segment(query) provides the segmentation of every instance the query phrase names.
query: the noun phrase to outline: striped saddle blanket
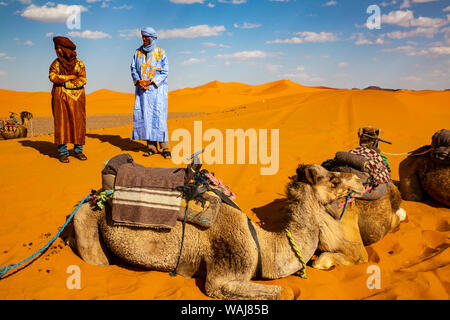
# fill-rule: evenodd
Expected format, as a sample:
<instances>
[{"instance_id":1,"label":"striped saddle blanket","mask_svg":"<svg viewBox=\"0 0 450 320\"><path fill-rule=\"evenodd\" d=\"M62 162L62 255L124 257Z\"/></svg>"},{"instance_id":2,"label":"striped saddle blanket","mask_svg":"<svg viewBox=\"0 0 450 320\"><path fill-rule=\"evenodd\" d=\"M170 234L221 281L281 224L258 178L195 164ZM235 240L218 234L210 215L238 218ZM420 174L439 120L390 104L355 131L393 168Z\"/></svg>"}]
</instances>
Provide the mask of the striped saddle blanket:
<instances>
[{"instance_id":1,"label":"striped saddle blanket","mask_svg":"<svg viewBox=\"0 0 450 320\"><path fill-rule=\"evenodd\" d=\"M227 187L222 185L219 179L211 180L211 190L202 190L195 199L186 200L180 187L186 186L186 168L163 168L145 167L135 162L129 154L121 154L109 160L102 171L102 178L103 190L114 190L112 198L109 202L112 221L119 225L148 228L169 229L174 227L177 220L185 221L203 228L209 228L215 221L219 211L222 200L213 190L216 182L224 193L229 191ZM235 195L230 191L230 199Z\"/></svg>"},{"instance_id":2,"label":"striped saddle blanket","mask_svg":"<svg viewBox=\"0 0 450 320\"><path fill-rule=\"evenodd\" d=\"M155 226L171 228L175 225L180 209L182 198L181 192L177 191L176 188L184 185L185 169L158 168L146 167L133 162L122 165L119 169L115 180L114 193L112 200L112 219L116 222L132 225L149 226Z\"/></svg>"}]
</instances>

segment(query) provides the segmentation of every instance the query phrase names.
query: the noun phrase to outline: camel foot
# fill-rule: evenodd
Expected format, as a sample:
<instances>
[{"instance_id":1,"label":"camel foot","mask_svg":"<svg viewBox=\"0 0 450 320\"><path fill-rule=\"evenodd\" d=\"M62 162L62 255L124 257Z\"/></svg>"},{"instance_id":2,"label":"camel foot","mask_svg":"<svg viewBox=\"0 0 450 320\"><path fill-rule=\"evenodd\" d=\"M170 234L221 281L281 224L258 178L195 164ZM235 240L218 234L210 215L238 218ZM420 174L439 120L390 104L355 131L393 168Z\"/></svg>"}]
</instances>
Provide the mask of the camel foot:
<instances>
[{"instance_id":1,"label":"camel foot","mask_svg":"<svg viewBox=\"0 0 450 320\"><path fill-rule=\"evenodd\" d=\"M294 295L289 293L289 289L284 288L276 285L266 285L243 280L215 279L212 281L208 278L205 287L207 295L214 298L234 300L268 300L285 299L292 296L291 300Z\"/></svg>"},{"instance_id":2,"label":"camel foot","mask_svg":"<svg viewBox=\"0 0 450 320\"><path fill-rule=\"evenodd\" d=\"M294 296L294 291L289 287L281 287L283 288L281 292L276 298L276 300L294 300L295 294Z\"/></svg>"},{"instance_id":3,"label":"camel foot","mask_svg":"<svg viewBox=\"0 0 450 320\"><path fill-rule=\"evenodd\" d=\"M397 215L400 221L400 222L405 220L406 218L406 211L402 208L401 208L396 211L396 215Z\"/></svg>"},{"instance_id":4,"label":"camel foot","mask_svg":"<svg viewBox=\"0 0 450 320\"><path fill-rule=\"evenodd\" d=\"M315 260L312 266L317 269L322 270L328 270L335 266L342 265L347 266L357 264L349 257L348 257L341 253L324 252L320 255L318 259Z\"/></svg>"}]
</instances>

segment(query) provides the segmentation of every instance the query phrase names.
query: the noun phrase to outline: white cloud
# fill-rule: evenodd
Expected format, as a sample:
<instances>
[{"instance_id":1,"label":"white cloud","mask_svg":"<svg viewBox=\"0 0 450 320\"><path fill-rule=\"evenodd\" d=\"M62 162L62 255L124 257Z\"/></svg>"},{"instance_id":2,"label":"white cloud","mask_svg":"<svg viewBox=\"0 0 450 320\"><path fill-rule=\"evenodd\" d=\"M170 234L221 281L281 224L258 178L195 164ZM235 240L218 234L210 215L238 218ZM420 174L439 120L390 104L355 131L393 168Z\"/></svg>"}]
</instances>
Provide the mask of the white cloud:
<instances>
[{"instance_id":1,"label":"white cloud","mask_svg":"<svg viewBox=\"0 0 450 320\"><path fill-rule=\"evenodd\" d=\"M337 1L333 0L331 0L327 2L323 5L326 6L335 6L337 5Z\"/></svg>"},{"instance_id":2,"label":"white cloud","mask_svg":"<svg viewBox=\"0 0 450 320\"><path fill-rule=\"evenodd\" d=\"M270 73L275 73L280 69L284 67L283 65L277 65L269 63L265 63L267 64L264 64L264 69Z\"/></svg>"},{"instance_id":3,"label":"white cloud","mask_svg":"<svg viewBox=\"0 0 450 320\"><path fill-rule=\"evenodd\" d=\"M355 45L379 45L389 43L384 39L385 37L385 35L381 35L375 40L370 40L365 37L363 33L356 33L349 39L354 40L356 39Z\"/></svg>"},{"instance_id":4,"label":"white cloud","mask_svg":"<svg viewBox=\"0 0 450 320\"><path fill-rule=\"evenodd\" d=\"M214 4L210 3L208 3L207 7L212 8L216 7L215 6Z\"/></svg>"},{"instance_id":5,"label":"white cloud","mask_svg":"<svg viewBox=\"0 0 450 320\"><path fill-rule=\"evenodd\" d=\"M35 45L34 44L31 40L26 40L24 43L24 45L31 46Z\"/></svg>"},{"instance_id":6,"label":"white cloud","mask_svg":"<svg viewBox=\"0 0 450 320\"><path fill-rule=\"evenodd\" d=\"M405 76L407 77L402 77L401 80L406 81L421 81L422 79L420 77L416 76Z\"/></svg>"},{"instance_id":7,"label":"white cloud","mask_svg":"<svg viewBox=\"0 0 450 320\"><path fill-rule=\"evenodd\" d=\"M322 82L325 80L315 75L311 76L307 73L305 71L305 67L300 65L296 67L294 72L292 73L286 74L282 74L281 77L296 81L305 82Z\"/></svg>"},{"instance_id":8,"label":"white cloud","mask_svg":"<svg viewBox=\"0 0 450 320\"><path fill-rule=\"evenodd\" d=\"M139 29L127 29L123 30L119 30L119 36L128 40L135 37L141 37L141 30Z\"/></svg>"},{"instance_id":9,"label":"white cloud","mask_svg":"<svg viewBox=\"0 0 450 320\"><path fill-rule=\"evenodd\" d=\"M202 45L206 47L212 47L227 48L231 48L231 46L226 45L222 44L218 44L210 42L203 42Z\"/></svg>"},{"instance_id":10,"label":"white cloud","mask_svg":"<svg viewBox=\"0 0 450 320\"><path fill-rule=\"evenodd\" d=\"M380 6L385 7L392 5L394 5L398 2L395 0L390 1L392 2L386 2L384 1L380 3Z\"/></svg>"},{"instance_id":11,"label":"white cloud","mask_svg":"<svg viewBox=\"0 0 450 320\"><path fill-rule=\"evenodd\" d=\"M182 29L178 29L158 30L158 38L162 39L175 38L193 38L200 37L217 36L226 30L224 26L215 26L201 25L197 25Z\"/></svg>"},{"instance_id":12,"label":"white cloud","mask_svg":"<svg viewBox=\"0 0 450 320\"><path fill-rule=\"evenodd\" d=\"M256 50L254 51L244 51L238 52L231 54L222 54L216 55L216 58L230 60L238 61L242 61L254 59L261 59L273 57L283 54L279 52L277 53L266 52L262 51Z\"/></svg>"},{"instance_id":13,"label":"white cloud","mask_svg":"<svg viewBox=\"0 0 450 320\"><path fill-rule=\"evenodd\" d=\"M390 32L386 34L389 38L394 39L400 39L418 37L422 37L433 38L436 33L438 32L438 28L428 28L421 27L408 31L398 31Z\"/></svg>"},{"instance_id":14,"label":"white cloud","mask_svg":"<svg viewBox=\"0 0 450 320\"><path fill-rule=\"evenodd\" d=\"M49 38L47 37L51 37L55 34L53 32L49 32L47 33L46 33L45 37Z\"/></svg>"},{"instance_id":15,"label":"white cloud","mask_svg":"<svg viewBox=\"0 0 450 320\"><path fill-rule=\"evenodd\" d=\"M402 4L400 5L400 9L410 8L411 7L410 0L404 0Z\"/></svg>"},{"instance_id":16,"label":"white cloud","mask_svg":"<svg viewBox=\"0 0 450 320\"><path fill-rule=\"evenodd\" d=\"M205 1L203 0L170 0L170 2L178 4L190 4L199 3L201 4Z\"/></svg>"},{"instance_id":17,"label":"white cloud","mask_svg":"<svg viewBox=\"0 0 450 320\"><path fill-rule=\"evenodd\" d=\"M31 20L50 23L65 23L71 15L78 10L81 12L89 11L82 5L69 5L59 4L54 7L49 5L52 3L48 3L40 7L33 4L29 5L21 14L21 16Z\"/></svg>"},{"instance_id":18,"label":"white cloud","mask_svg":"<svg viewBox=\"0 0 450 320\"><path fill-rule=\"evenodd\" d=\"M436 46L430 47L426 49L419 50L412 46L401 46L399 47L380 50L383 52L404 53L408 55L409 56L419 56L436 57L441 56L450 55L450 46Z\"/></svg>"},{"instance_id":19,"label":"white cloud","mask_svg":"<svg viewBox=\"0 0 450 320\"><path fill-rule=\"evenodd\" d=\"M400 47L382 49L381 51L383 52L396 53L406 53L409 55L412 53L416 51L415 47L411 46L398 46Z\"/></svg>"},{"instance_id":20,"label":"white cloud","mask_svg":"<svg viewBox=\"0 0 450 320\"><path fill-rule=\"evenodd\" d=\"M313 42L318 43L329 42L333 42L339 40L337 36L333 33L327 32L322 32L318 33L314 32L307 31L303 32L297 32L293 34L300 37L295 37L287 39L279 39L265 42L268 44L300 44L306 42Z\"/></svg>"},{"instance_id":21,"label":"white cloud","mask_svg":"<svg viewBox=\"0 0 450 320\"><path fill-rule=\"evenodd\" d=\"M344 68L349 67L349 63L345 62L340 62L338 65L339 68Z\"/></svg>"},{"instance_id":22,"label":"white cloud","mask_svg":"<svg viewBox=\"0 0 450 320\"><path fill-rule=\"evenodd\" d=\"M429 27L438 28L447 24L450 22L448 19L438 18L421 17L415 18L413 11L409 10L398 10L396 11L392 11L387 14L382 14L382 23L392 24L404 27Z\"/></svg>"},{"instance_id":23,"label":"white cloud","mask_svg":"<svg viewBox=\"0 0 450 320\"><path fill-rule=\"evenodd\" d=\"M223 3L239 4L242 4L247 2L247 0L218 0L218 2Z\"/></svg>"},{"instance_id":24,"label":"white cloud","mask_svg":"<svg viewBox=\"0 0 450 320\"><path fill-rule=\"evenodd\" d=\"M184 60L182 64L185 66L189 66L195 64L200 63L205 61L205 59L189 58L191 59L185 60Z\"/></svg>"},{"instance_id":25,"label":"white cloud","mask_svg":"<svg viewBox=\"0 0 450 320\"><path fill-rule=\"evenodd\" d=\"M128 5L124 4L126 5L116 6L112 7L112 9L117 10L130 10L134 7L130 5Z\"/></svg>"},{"instance_id":26,"label":"white cloud","mask_svg":"<svg viewBox=\"0 0 450 320\"><path fill-rule=\"evenodd\" d=\"M0 1L0 6L7 6L8 4L6 2L2 1Z\"/></svg>"},{"instance_id":27,"label":"white cloud","mask_svg":"<svg viewBox=\"0 0 450 320\"><path fill-rule=\"evenodd\" d=\"M110 38L112 37L108 34L101 31L94 31L86 30L82 32L77 31L73 31L68 33L68 36L73 37L77 37L89 39L93 39L95 40L105 38Z\"/></svg>"},{"instance_id":28,"label":"white cloud","mask_svg":"<svg viewBox=\"0 0 450 320\"><path fill-rule=\"evenodd\" d=\"M234 24L235 29L236 28L247 29L251 29L261 27L261 24L252 23L244 22L240 27L239 24Z\"/></svg>"},{"instance_id":29,"label":"white cloud","mask_svg":"<svg viewBox=\"0 0 450 320\"><path fill-rule=\"evenodd\" d=\"M445 8L444 7L443 12L450 12L450 6L449 6Z\"/></svg>"}]
</instances>

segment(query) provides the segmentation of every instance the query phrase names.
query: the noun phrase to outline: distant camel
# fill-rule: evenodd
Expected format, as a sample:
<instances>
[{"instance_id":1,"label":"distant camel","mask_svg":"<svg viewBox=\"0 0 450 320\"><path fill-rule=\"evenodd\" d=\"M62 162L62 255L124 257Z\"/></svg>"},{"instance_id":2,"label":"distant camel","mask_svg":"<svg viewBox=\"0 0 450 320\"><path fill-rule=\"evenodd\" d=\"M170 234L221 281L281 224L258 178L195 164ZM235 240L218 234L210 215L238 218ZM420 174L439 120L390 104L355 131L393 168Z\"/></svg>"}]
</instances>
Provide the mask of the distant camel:
<instances>
[{"instance_id":1,"label":"distant camel","mask_svg":"<svg viewBox=\"0 0 450 320\"><path fill-rule=\"evenodd\" d=\"M10 119L5 121L6 120L0 120L0 140L5 140L21 138L32 137L33 135L33 129L32 122L33 116L30 112L24 111L20 114L22 123L20 125L17 121L15 117L15 113L11 112Z\"/></svg>"},{"instance_id":2,"label":"distant camel","mask_svg":"<svg viewBox=\"0 0 450 320\"><path fill-rule=\"evenodd\" d=\"M443 129L436 133L432 139L432 145L421 147L413 152L405 159L401 162L399 167L400 183L400 190L404 200L413 201L423 201L426 193L435 200L450 208L450 130Z\"/></svg>"}]
</instances>

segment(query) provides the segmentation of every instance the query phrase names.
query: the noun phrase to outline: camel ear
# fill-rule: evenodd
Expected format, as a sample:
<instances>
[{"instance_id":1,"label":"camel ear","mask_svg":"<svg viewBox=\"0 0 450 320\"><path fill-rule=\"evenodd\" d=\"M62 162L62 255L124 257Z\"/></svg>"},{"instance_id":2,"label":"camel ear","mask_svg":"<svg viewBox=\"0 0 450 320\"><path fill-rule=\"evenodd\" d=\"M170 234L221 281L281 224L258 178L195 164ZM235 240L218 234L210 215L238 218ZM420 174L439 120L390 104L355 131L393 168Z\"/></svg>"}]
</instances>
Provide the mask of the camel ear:
<instances>
[{"instance_id":1,"label":"camel ear","mask_svg":"<svg viewBox=\"0 0 450 320\"><path fill-rule=\"evenodd\" d=\"M377 129L375 132L377 137L379 137L381 130L382 129Z\"/></svg>"},{"instance_id":2,"label":"camel ear","mask_svg":"<svg viewBox=\"0 0 450 320\"><path fill-rule=\"evenodd\" d=\"M358 137L361 137L363 132L363 128L359 128L358 133Z\"/></svg>"},{"instance_id":3,"label":"camel ear","mask_svg":"<svg viewBox=\"0 0 450 320\"><path fill-rule=\"evenodd\" d=\"M300 166L297 170L297 172L298 180L309 184L314 185L316 184L318 180L319 174L316 169L306 166Z\"/></svg>"}]
</instances>

